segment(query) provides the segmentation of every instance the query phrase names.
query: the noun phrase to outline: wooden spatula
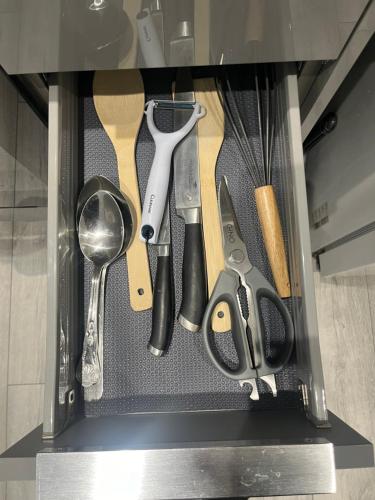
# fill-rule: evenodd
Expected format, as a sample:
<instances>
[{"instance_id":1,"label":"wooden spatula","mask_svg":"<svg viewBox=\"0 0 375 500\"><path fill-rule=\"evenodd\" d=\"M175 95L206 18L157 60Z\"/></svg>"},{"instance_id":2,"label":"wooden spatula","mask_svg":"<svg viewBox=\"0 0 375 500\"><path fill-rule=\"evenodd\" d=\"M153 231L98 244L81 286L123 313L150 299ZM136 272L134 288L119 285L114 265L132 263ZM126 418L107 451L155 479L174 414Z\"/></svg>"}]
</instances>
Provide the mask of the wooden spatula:
<instances>
[{"instance_id":1,"label":"wooden spatula","mask_svg":"<svg viewBox=\"0 0 375 500\"><path fill-rule=\"evenodd\" d=\"M97 71L94 76L93 89L94 102L98 116L105 130L113 145L117 158L120 188L130 199L135 209L136 215L136 227L134 239L126 254L128 269L129 290L131 307L135 311L142 311L152 307L152 288L148 257L146 246L138 237L141 219L141 206L138 183L135 156L136 142L144 111L145 97L142 77L138 70L115 70L113 71Z\"/></svg>"},{"instance_id":2,"label":"wooden spatula","mask_svg":"<svg viewBox=\"0 0 375 500\"><path fill-rule=\"evenodd\" d=\"M202 214L207 273L208 289L209 295L211 295L219 274L224 268L224 259L217 195L215 175L217 159L224 139L224 112L218 96L214 79L210 78L194 79L195 99L206 108L206 114L198 123L198 137ZM231 329L229 306L225 303L219 303L216 308L212 320L212 327L215 332L225 332Z\"/></svg>"}]
</instances>

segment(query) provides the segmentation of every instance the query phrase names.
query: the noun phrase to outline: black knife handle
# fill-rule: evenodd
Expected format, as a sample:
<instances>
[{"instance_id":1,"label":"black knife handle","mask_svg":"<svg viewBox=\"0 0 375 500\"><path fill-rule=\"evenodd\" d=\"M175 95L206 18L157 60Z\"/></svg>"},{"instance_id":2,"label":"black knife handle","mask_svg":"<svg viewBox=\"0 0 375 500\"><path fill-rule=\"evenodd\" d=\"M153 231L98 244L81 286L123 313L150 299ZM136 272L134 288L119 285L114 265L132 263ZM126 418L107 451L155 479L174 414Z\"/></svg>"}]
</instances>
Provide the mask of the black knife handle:
<instances>
[{"instance_id":1,"label":"black knife handle","mask_svg":"<svg viewBox=\"0 0 375 500\"><path fill-rule=\"evenodd\" d=\"M203 239L201 223L185 224L185 234L183 264L182 281L182 301L178 319L179 323L185 328L190 331L194 332L199 331L207 303L207 283L204 254Z\"/></svg>"},{"instance_id":2,"label":"black knife handle","mask_svg":"<svg viewBox=\"0 0 375 500\"><path fill-rule=\"evenodd\" d=\"M152 323L152 330L150 339L148 345L148 350L154 355L158 357L162 356L167 351L171 338L173 327L174 305L173 283L171 269L171 262L169 254L168 256L158 256L157 261L157 266L153 296Z\"/></svg>"}]
</instances>

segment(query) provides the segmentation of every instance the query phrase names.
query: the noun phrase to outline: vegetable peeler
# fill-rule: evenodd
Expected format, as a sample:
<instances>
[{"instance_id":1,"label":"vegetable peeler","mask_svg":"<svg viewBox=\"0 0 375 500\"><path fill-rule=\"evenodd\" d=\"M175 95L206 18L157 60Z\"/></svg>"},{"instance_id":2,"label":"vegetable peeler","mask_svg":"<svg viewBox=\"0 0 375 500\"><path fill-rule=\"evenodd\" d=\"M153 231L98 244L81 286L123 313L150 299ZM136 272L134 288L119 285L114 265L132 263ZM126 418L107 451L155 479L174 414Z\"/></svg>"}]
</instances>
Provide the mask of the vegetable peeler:
<instances>
[{"instance_id":1,"label":"vegetable peeler","mask_svg":"<svg viewBox=\"0 0 375 500\"><path fill-rule=\"evenodd\" d=\"M171 165L171 160L174 149L179 142L192 130L198 119L205 115L205 109L197 102L179 102L164 100L151 100L146 103L145 112L147 119L147 124L155 143L155 154L148 181L143 207L140 235L141 240L153 244L157 244L162 219L164 212L168 190ZM170 133L161 132L155 125L153 116L155 108L174 109L193 109L192 114L186 124L178 130Z\"/></svg>"}]
</instances>

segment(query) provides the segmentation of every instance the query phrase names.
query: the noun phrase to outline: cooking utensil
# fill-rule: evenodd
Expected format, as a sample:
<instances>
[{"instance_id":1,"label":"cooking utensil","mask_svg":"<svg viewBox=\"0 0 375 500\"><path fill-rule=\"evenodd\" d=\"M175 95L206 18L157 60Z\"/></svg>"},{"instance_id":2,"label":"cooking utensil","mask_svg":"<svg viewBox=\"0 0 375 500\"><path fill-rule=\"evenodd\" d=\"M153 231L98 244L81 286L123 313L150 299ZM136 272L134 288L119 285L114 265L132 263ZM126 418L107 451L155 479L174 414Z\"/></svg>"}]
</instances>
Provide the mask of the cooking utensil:
<instances>
[{"instance_id":1,"label":"cooking utensil","mask_svg":"<svg viewBox=\"0 0 375 500\"><path fill-rule=\"evenodd\" d=\"M197 130L198 134L198 142L200 177L201 205L207 274L208 294L211 295L219 274L224 268L224 258L221 240L221 232L217 201L216 183L215 174L217 160L224 137L224 112L218 96L215 80L210 78L194 80L195 97L206 109L206 116L198 122ZM212 324L214 332L221 332L230 331L231 327L229 309L226 303L218 304L212 319Z\"/></svg>"},{"instance_id":2,"label":"cooking utensil","mask_svg":"<svg viewBox=\"0 0 375 500\"><path fill-rule=\"evenodd\" d=\"M282 231L280 216L274 189L272 185L272 166L276 109L276 96L273 86L273 80L272 71L264 66L261 74L255 69L255 83L258 120L258 126L261 154L257 156L253 146L248 137L248 133L241 115L240 109L227 74L224 79L226 89L218 82L221 99L225 112L231 126L239 149L245 161L247 170L254 185L257 210L267 254L278 293L283 298L290 297L291 293L286 254Z\"/></svg>"},{"instance_id":3,"label":"cooking utensil","mask_svg":"<svg viewBox=\"0 0 375 500\"><path fill-rule=\"evenodd\" d=\"M155 154L148 181L143 208L140 236L141 240L153 244L157 244L160 227L165 208L169 184L171 160L172 154L175 147L190 131L194 126L198 119L205 115L205 109L197 102L182 102L151 100L146 105L145 113L147 118L147 124L155 143ZM180 129L170 133L161 132L155 125L153 115L154 109L158 107L168 109L189 109L193 111L187 123Z\"/></svg>"},{"instance_id":4,"label":"cooking utensil","mask_svg":"<svg viewBox=\"0 0 375 500\"><path fill-rule=\"evenodd\" d=\"M258 401L259 396L256 379L262 379L271 389L273 396L277 396L275 373L281 370L289 360L294 345L294 330L292 321L289 311L274 289L257 268L252 265L244 242L241 237L240 230L227 185L225 176L221 181L219 189L219 207L222 231L225 264L225 268L220 274L206 310L202 327L205 347L212 362L219 371L228 378L239 381L241 386L248 384L252 387L250 398ZM232 323L232 335L238 358L238 366L233 369L228 366L212 346L210 338L210 319L217 303L225 300L229 305ZM265 325L262 314L261 299L267 299L273 303L281 317L284 324L285 338L283 349L279 351L277 359L271 361L266 358L265 331ZM244 317L240 303L238 293L241 287L245 290L248 312L248 318Z\"/></svg>"},{"instance_id":5,"label":"cooking utensil","mask_svg":"<svg viewBox=\"0 0 375 500\"><path fill-rule=\"evenodd\" d=\"M149 6L154 25L158 35L163 51L164 51L164 15L163 11L162 0L151 0Z\"/></svg>"},{"instance_id":6,"label":"cooking utensil","mask_svg":"<svg viewBox=\"0 0 375 500\"><path fill-rule=\"evenodd\" d=\"M131 205L130 201L126 199L119 189L106 178L102 176L93 176L84 185L80 193L77 204L76 217L76 225L78 231L79 222L83 207L91 196L98 191L105 191L112 195L118 204L122 214L125 229L124 236L123 247L119 257L124 254L134 236L134 209ZM101 277L101 282L99 294L98 327L99 351L99 360L101 368L101 375L97 383L89 387L85 387L84 396L85 401L99 400L102 396L103 390L103 339L104 309L105 293L106 275L108 266L103 266ZM77 377L80 382L82 381L82 362L80 362L77 372Z\"/></svg>"},{"instance_id":7,"label":"cooking utensil","mask_svg":"<svg viewBox=\"0 0 375 500\"><path fill-rule=\"evenodd\" d=\"M144 91L142 78L139 70L130 70L122 71L116 70L114 71L99 71L95 73L93 88L94 103L100 120L107 134L113 145L117 159L120 189L130 201L135 211L135 217L134 221L138 232L140 227L141 215L141 205L139 193L135 155L136 142L144 111ZM133 311L142 311L152 307L152 288L148 257L146 246L139 238L134 238L126 254L127 261L130 302Z\"/></svg>"},{"instance_id":8,"label":"cooking utensil","mask_svg":"<svg viewBox=\"0 0 375 500\"><path fill-rule=\"evenodd\" d=\"M189 66L193 66L195 61L195 45L193 29L193 25L195 5L194 1L187 2L184 0L179 0L175 2L176 12L176 18L177 24L170 41L169 62L169 66L176 67Z\"/></svg>"},{"instance_id":9,"label":"cooking utensil","mask_svg":"<svg viewBox=\"0 0 375 500\"><path fill-rule=\"evenodd\" d=\"M135 234L135 219L136 217L134 208L130 201L110 180L103 176L98 175L92 177L85 183L80 192L77 203L76 216L76 226L78 231L79 220L84 206L89 198L98 191L106 191L115 199L118 204L122 214L124 222L125 233L124 234L124 247L127 248L132 241Z\"/></svg>"},{"instance_id":10,"label":"cooking utensil","mask_svg":"<svg viewBox=\"0 0 375 500\"><path fill-rule=\"evenodd\" d=\"M121 2L114 2L110 0L91 0L79 2L75 0L63 0L63 12L61 16L61 29L66 35L64 47L69 53L74 51L76 64L88 64L92 67L101 67L105 65L109 67L118 67L119 62L128 56L134 44L134 32L131 21L131 13L127 7L126 11Z\"/></svg>"},{"instance_id":11,"label":"cooking utensil","mask_svg":"<svg viewBox=\"0 0 375 500\"><path fill-rule=\"evenodd\" d=\"M163 44L159 36L158 29L154 22L154 18L147 7L140 12L136 16L139 44L143 58L145 67L149 68L154 67L165 67L166 65L163 49Z\"/></svg>"},{"instance_id":12,"label":"cooking utensil","mask_svg":"<svg viewBox=\"0 0 375 500\"><path fill-rule=\"evenodd\" d=\"M124 225L121 212L117 203L111 195L104 191L98 191L88 199L82 210L78 228L78 233L80 248L85 257L94 264L87 325L83 344L82 365L82 387L88 387L98 382L101 371L99 356L98 317L99 296L102 270L118 257L123 247L124 235Z\"/></svg>"},{"instance_id":13,"label":"cooking utensil","mask_svg":"<svg viewBox=\"0 0 375 500\"><path fill-rule=\"evenodd\" d=\"M158 357L164 355L168 348L170 342L173 329L174 311L174 289L171 265L170 248L170 222L169 203L167 202L159 234L157 249L157 267L154 286L154 290L152 316L152 330L149 342L147 347L151 354Z\"/></svg>"},{"instance_id":14,"label":"cooking utensil","mask_svg":"<svg viewBox=\"0 0 375 500\"><path fill-rule=\"evenodd\" d=\"M199 331L207 301L207 283L204 256L202 226L198 148L196 125L190 132L176 147L173 158L174 166L174 178L176 209L177 215L185 220L185 237L183 263L182 300L178 320L183 327L193 332ZM190 71L188 68L177 71L174 101L194 101L193 83ZM179 129L189 115L189 110L177 109L174 112L174 123L175 129Z\"/></svg>"}]
</instances>

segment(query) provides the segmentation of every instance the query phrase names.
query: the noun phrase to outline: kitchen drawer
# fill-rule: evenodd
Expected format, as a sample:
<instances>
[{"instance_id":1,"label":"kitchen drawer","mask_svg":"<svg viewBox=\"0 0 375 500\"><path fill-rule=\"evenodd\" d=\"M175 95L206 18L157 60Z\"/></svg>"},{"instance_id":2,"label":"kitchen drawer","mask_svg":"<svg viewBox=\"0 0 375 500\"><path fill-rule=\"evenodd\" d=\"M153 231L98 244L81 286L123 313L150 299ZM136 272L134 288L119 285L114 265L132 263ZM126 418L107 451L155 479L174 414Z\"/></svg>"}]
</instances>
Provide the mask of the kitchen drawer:
<instances>
[{"instance_id":1,"label":"kitchen drawer","mask_svg":"<svg viewBox=\"0 0 375 500\"><path fill-rule=\"evenodd\" d=\"M75 228L75 205L82 182L92 175L101 174L118 183L114 152L96 116L91 95L91 74L62 73L51 76L49 121L48 288L48 329L44 424L0 457L0 479L29 479L37 473L40 498L74 498L118 498L127 490L131 498L227 498L263 495L329 493L335 490L335 468L373 466L372 445L326 409L315 305L297 86L292 66L278 65L277 70L277 125L275 134L274 179L285 233L293 297L288 302L294 321L296 336L295 351L289 364L277 375L278 397L274 399L263 387L260 402L251 402L246 391L214 370L204 353L201 334L184 332L176 324L170 350L166 358L154 359L146 350L150 324L150 312L134 313L130 311L126 281L126 267L122 259L110 270L107 288L104 351L104 393L101 401L85 403L75 375L81 349L88 295L90 268L80 255ZM218 161L217 175L227 174L244 236L256 264L269 277L269 271L252 200L249 181L237 155L228 129ZM141 194L144 194L153 147L151 138L143 124L137 146L137 162ZM171 70L148 70L144 73L147 98L162 94L173 76ZM176 300L180 300L181 237L177 219L172 216ZM252 101L254 90L244 90L243 100ZM196 71L214 76L215 67ZM225 347L230 334L218 334ZM271 332L278 334L277 325Z\"/></svg>"}]
</instances>

